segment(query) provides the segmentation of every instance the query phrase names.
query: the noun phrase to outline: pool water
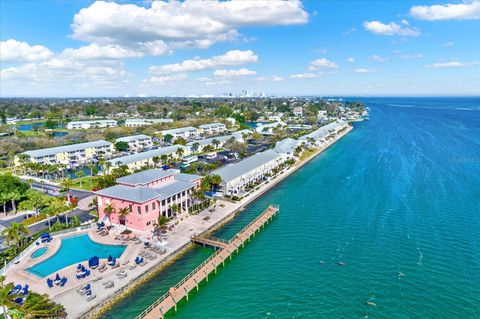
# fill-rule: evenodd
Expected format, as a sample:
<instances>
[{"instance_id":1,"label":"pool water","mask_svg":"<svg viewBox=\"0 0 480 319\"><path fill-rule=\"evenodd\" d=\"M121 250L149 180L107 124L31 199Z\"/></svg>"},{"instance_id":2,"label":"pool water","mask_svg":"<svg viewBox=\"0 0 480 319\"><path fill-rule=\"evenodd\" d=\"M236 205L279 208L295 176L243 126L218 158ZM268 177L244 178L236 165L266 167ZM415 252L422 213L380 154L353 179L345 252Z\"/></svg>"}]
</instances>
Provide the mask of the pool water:
<instances>
[{"instance_id":1,"label":"pool water","mask_svg":"<svg viewBox=\"0 0 480 319\"><path fill-rule=\"evenodd\" d=\"M31 258L37 258L43 255L47 252L48 248L47 247L43 247L36 250L36 251L32 253Z\"/></svg>"},{"instance_id":2,"label":"pool water","mask_svg":"<svg viewBox=\"0 0 480 319\"><path fill-rule=\"evenodd\" d=\"M60 270L71 265L87 261L93 256L97 256L100 258L108 258L110 254L113 257L118 258L122 255L126 248L126 246L120 245L106 245L97 243L92 241L86 233L82 235L76 236L63 239L62 240L60 249L56 253L56 254L42 262L28 269L29 272L35 275L43 278Z\"/></svg>"}]
</instances>

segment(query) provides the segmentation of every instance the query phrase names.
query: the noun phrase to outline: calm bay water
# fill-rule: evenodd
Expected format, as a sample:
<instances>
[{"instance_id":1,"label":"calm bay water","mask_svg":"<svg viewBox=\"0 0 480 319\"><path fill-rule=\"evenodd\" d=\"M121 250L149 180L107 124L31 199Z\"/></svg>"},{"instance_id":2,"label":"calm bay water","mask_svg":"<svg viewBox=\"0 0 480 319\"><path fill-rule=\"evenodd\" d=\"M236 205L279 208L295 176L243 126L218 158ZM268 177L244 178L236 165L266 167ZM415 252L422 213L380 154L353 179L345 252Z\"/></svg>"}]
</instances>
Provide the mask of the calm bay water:
<instances>
[{"instance_id":1,"label":"calm bay water","mask_svg":"<svg viewBox=\"0 0 480 319\"><path fill-rule=\"evenodd\" d=\"M223 269L186 302L181 305L178 312L168 317L177 318L433 318L480 318L480 99L364 99L371 109L370 120L354 124L355 129L335 145L251 205L238 218L215 235L228 239L271 203L280 204L280 214ZM105 318L133 318L210 254L208 249L196 248L112 310Z\"/></svg>"}]
</instances>

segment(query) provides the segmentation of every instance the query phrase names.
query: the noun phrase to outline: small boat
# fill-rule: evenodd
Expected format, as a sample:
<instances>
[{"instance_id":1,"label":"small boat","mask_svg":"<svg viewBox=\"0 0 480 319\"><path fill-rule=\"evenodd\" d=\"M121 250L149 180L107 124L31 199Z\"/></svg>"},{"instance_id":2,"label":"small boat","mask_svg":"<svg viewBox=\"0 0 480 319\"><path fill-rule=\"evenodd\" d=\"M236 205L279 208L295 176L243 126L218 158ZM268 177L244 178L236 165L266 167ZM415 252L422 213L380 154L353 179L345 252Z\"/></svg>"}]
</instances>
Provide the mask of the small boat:
<instances>
[{"instance_id":1,"label":"small boat","mask_svg":"<svg viewBox=\"0 0 480 319\"><path fill-rule=\"evenodd\" d=\"M346 263L344 262L340 261L336 263L338 264L336 265L342 266L346 266Z\"/></svg>"},{"instance_id":2,"label":"small boat","mask_svg":"<svg viewBox=\"0 0 480 319\"><path fill-rule=\"evenodd\" d=\"M370 301L365 302L368 303L366 304L372 307L376 307L377 306L374 302Z\"/></svg>"}]
</instances>

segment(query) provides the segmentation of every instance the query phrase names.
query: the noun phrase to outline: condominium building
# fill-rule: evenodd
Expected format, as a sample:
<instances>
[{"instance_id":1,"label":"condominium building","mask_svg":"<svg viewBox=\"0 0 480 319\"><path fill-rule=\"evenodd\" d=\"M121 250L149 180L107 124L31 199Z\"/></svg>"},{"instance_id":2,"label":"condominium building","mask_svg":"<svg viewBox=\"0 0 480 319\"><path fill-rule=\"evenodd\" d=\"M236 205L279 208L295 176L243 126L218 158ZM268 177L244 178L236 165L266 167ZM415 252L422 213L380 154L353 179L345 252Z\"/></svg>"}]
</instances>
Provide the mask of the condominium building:
<instances>
[{"instance_id":1,"label":"condominium building","mask_svg":"<svg viewBox=\"0 0 480 319\"><path fill-rule=\"evenodd\" d=\"M273 169L277 167L285 161L285 157L273 150L267 150L244 159L237 163L225 166L216 170L211 174L218 174L221 178L221 187L224 195L241 195L245 192L245 188L250 185L267 180Z\"/></svg>"},{"instance_id":2,"label":"condominium building","mask_svg":"<svg viewBox=\"0 0 480 319\"><path fill-rule=\"evenodd\" d=\"M99 128L116 127L117 125L117 121L113 120L89 120L87 121L73 121L68 123L66 127L68 129L84 129Z\"/></svg>"},{"instance_id":3,"label":"condominium building","mask_svg":"<svg viewBox=\"0 0 480 319\"><path fill-rule=\"evenodd\" d=\"M125 126L130 127L138 127L148 125L166 123L172 123L173 119L164 118L150 119L138 118L140 119L126 119L125 122Z\"/></svg>"},{"instance_id":4,"label":"condominium building","mask_svg":"<svg viewBox=\"0 0 480 319\"><path fill-rule=\"evenodd\" d=\"M124 142L128 143L130 150L137 151L143 150L143 149L147 148L152 147L152 138L149 136L143 134L139 134L141 135L138 135L123 137L116 139L116 142Z\"/></svg>"},{"instance_id":5,"label":"condominium building","mask_svg":"<svg viewBox=\"0 0 480 319\"><path fill-rule=\"evenodd\" d=\"M207 124L201 125L199 126L199 130L200 134L205 135L210 135L222 133L226 131L227 129L226 125L222 123L209 123L211 124Z\"/></svg>"},{"instance_id":6,"label":"condominium building","mask_svg":"<svg viewBox=\"0 0 480 319\"><path fill-rule=\"evenodd\" d=\"M285 138L284 140L278 141L273 149L276 152L284 155L286 159L290 159L295 157L295 149L299 146L303 144L305 142L302 140L297 140L290 138Z\"/></svg>"},{"instance_id":7,"label":"condominium building","mask_svg":"<svg viewBox=\"0 0 480 319\"><path fill-rule=\"evenodd\" d=\"M180 158L186 156L190 154L190 148L185 146L179 145L174 145L166 147L160 148L138 153L120 157L114 158L108 161L112 169L113 168L123 165L127 165L130 171L134 171L134 170L152 166L156 164L165 164L164 159L165 157ZM157 158L161 161L155 164ZM178 151L180 148L182 151Z\"/></svg>"},{"instance_id":8,"label":"condominium building","mask_svg":"<svg viewBox=\"0 0 480 319\"><path fill-rule=\"evenodd\" d=\"M255 129L258 132L264 134L273 134L273 131L278 128L287 126L287 124L286 123L282 121L278 121L278 122L263 124L259 123Z\"/></svg>"},{"instance_id":9,"label":"condominium building","mask_svg":"<svg viewBox=\"0 0 480 319\"><path fill-rule=\"evenodd\" d=\"M28 158L27 160L33 163L44 164L64 164L72 166L79 164L84 164L92 161L92 159L102 157L107 158L111 157L114 151L114 147L112 143L102 140L90 142L42 149L23 152L22 155L26 155ZM20 165L21 163L20 156L15 157L15 164Z\"/></svg>"},{"instance_id":10,"label":"condominium building","mask_svg":"<svg viewBox=\"0 0 480 319\"><path fill-rule=\"evenodd\" d=\"M200 133L198 129L194 127L182 127L184 128L179 128L161 131L160 132L164 137L167 135L172 135L174 140L181 137L187 140L191 140L198 139L200 135Z\"/></svg>"},{"instance_id":11,"label":"condominium building","mask_svg":"<svg viewBox=\"0 0 480 319\"><path fill-rule=\"evenodd\" d=\"M190 149L191 152L202 152L205 147L210 145L218 148L223 147L226 142L232 139L239 142L244 142L244 135L248 135L252 132L248 130L241 130L228 135L222 136L213 137L194 141L187 143L187 145ZM218 141L218 145L213 141Z\"/></svg>"},{"instance_id":12,"label":"condominium building","mask_svg":"<svg viewBox=\"0 0 480 319\"><path fill-rule=\"evenodd\" d=\"M336 121L323 126L312 132L301 137L299 140L303 140L309 143L314 142L312 143L316 145L320 145L324 143L329 136L337 134L341 130L348 126L348 122L341 120Z\"/></svg>"},{"instance_id":13,"label":"condominium building","mask_svg":"<svg viewBox=\"0 0 480 319\"><path fill-rule=\"evenodd\" d=\"M180 214L187 211L193 205L194 201L192 197L192 192L200 187L201 176L190 174L183 174L176 170L150 169L142 172L119 178L116 185L96 192L98 207L99 219L107 223L115 225L124 225L128 228L143 231L150 231L154 229L160 215L167 217L171 217L176 213ZM111 207L115 209L109 214L104 212L106 207ZM119 214L119 211L124 208L128 209L128 214Z\"/></svg>"}]
</instances>

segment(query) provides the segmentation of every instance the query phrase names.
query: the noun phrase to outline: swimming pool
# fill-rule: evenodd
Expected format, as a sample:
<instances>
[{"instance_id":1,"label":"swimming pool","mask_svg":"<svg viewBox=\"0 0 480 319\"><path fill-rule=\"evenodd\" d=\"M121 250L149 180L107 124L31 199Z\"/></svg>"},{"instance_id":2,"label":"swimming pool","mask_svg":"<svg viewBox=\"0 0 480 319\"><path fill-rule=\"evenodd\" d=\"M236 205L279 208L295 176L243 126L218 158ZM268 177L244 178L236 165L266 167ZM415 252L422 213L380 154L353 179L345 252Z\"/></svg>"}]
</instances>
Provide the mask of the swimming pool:
<instances>
[{"instance_id":1,"label":"swimming pool","mask_svg":"<svg viewBox=\"0 0 480 319\"><path fill-rule=\"evenodd\" d=\"M86 233L82 235L76 236L63 239L62 240L60 249L51 257L27 270L31 273L42 278L52 274L65 267L82 262L88 261L91 257L96 256L100 258L108 258L110 254L112 257L119 258L125 250L127 246L117 245L110 245L100 244L92 241Z\"/></svg>"},{"instance_id":2,"label":"swimming pool","mask_svg":"<svg viewBox=\"0 0 480 319\"><path fill-rule=\"evenodd\" d=\"M40 257L46 253L48 249L47 247L42 247L38 249L32 253L31 258L36 258Z\"/></svg>"}]
</instances>

